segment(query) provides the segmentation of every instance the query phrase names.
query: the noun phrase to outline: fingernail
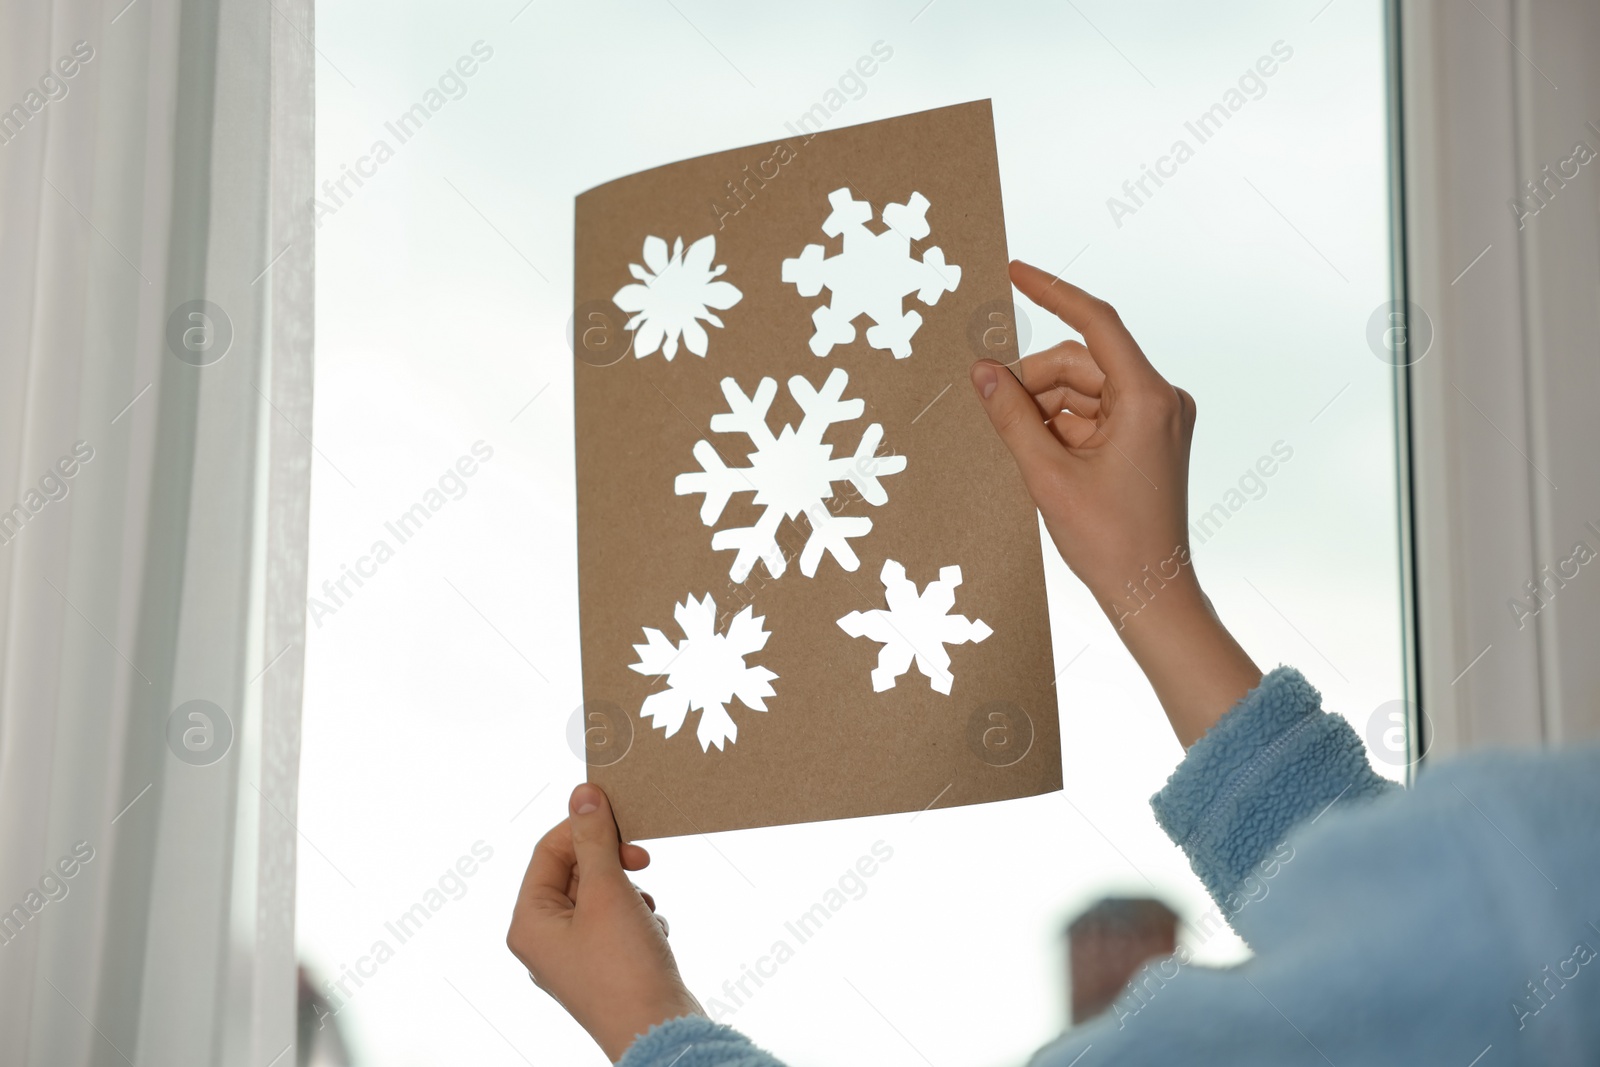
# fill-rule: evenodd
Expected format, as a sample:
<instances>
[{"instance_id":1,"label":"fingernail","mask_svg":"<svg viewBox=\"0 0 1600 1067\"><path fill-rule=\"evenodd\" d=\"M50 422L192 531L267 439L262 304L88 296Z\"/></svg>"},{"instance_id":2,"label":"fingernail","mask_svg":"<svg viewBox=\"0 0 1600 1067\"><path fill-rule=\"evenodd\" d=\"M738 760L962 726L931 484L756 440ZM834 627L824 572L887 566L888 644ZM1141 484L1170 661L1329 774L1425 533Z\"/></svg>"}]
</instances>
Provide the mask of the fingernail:
<instances>
[{"instance_id":1,"label":"fingernail","mask_svg":"<svg viewBox=\"0 0 1600 1067\"><path fill-rule=\"evenodd\" d=\"M596 786L585 783L575 789L571 799L571 809L574 815L587 815L599 809L600 792Z\"/></svg>"},{"instance_id":2,"label":"fingernail","mask_svg":"<svg viewBox=\"0 0 1600 1067\"><path fill-rule=\"evenodd\" d=\"M985 361L980 361L974 365L971 375L974 386L984 400L988 400L996 389L998 384L995 368L993 364Z\"/></svg>"}]
</instances>

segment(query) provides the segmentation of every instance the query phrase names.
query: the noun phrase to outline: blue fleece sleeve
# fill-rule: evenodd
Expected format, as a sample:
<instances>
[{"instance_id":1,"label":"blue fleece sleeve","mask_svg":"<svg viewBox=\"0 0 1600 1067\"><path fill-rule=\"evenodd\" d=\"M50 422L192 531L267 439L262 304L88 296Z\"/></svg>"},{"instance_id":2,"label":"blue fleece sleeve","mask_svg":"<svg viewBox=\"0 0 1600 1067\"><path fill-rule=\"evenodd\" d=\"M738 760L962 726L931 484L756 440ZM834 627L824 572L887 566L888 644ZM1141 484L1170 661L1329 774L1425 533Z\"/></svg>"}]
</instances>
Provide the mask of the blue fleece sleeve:
<instances>
[{"instance_id":1,"label":"blue fleece sleeve","mask_svg":"<svg viewBox=\"0 0 1600 1067\"><path fill-rule=\"evenodd\" d=\"M781 1063L737 1031L699 1016L684 1016L655 1026L636 1040L615 1067L782 1067Z\"/></svg>"},{"instance_id":2,"label":"blue fleece sleeve","mask_svg":"<svg viewBox=\"0 0 1600 1067\"><path fill-rule=\"evenodd\" d=\"M1035 1067L1096 1067L1174 1063L1240 1067L1474 1065L1600 1064L1600 913L1593 890L1600 877L1600 747L1557 752L1493 752L1431 767L1410 792L1352 806L1340 801L1324 818L1304 820L1294 828L1270 888L1242 910L1256 956L1238 967L1217 970L1199 965L1187 947L1140 970L1113 1008L1040 1053Z\"/></svg>"},{"instance_id":3,"label":"blue fleece sleeve","mask_svg":"<svg viewBox=\"0 0 1600 1067\"><path fill-rule=\"evenodd\" d=\"M1225 912L1240 883L1280 845L1292 828L1338 803L1376 796L1396 787L1370 769L1362 742L1343 718L1322 711L1320 694L1294 668L1280 667L1270 673L1196 743L1151 803L1158 823L1187 856L1196 874Z\"/></svg>"}]
</instances>

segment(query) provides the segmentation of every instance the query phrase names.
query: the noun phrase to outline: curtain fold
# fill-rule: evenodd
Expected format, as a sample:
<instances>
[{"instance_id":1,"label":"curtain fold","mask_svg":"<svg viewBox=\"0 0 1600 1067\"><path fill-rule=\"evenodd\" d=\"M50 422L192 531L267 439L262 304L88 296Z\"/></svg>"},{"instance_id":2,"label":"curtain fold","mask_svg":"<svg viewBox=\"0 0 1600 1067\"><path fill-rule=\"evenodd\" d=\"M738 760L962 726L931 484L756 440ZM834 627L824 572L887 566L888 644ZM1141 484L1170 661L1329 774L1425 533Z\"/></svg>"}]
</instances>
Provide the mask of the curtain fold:
<instances>
[{"instance_id":1,"label":"curtain fold","mask_svg":"<svg viewBox=\"0 0 1600 1067\"><path fill-rule=\"evenodd\" d=\"M293 918L296 800L311 442L312 300L312 7L306 0L116 0L107 6L12 0L0 18L0 1064L293 1064L296 993Z\"/></svg>"}]
</instances>

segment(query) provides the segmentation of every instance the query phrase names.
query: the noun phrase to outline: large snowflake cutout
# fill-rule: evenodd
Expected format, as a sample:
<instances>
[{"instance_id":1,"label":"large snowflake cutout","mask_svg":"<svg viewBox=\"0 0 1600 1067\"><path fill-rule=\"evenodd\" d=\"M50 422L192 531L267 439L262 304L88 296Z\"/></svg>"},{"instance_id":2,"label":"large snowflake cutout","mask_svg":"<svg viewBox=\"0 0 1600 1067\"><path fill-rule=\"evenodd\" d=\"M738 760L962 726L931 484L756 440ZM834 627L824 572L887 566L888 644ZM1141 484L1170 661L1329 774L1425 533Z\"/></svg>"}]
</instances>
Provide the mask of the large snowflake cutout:
<instances>
[{"instance_id":1,"label":"large snowflake cutout","mask_svg":"<svg viewBox=\"0 0 1600 1067\"><path fill-rule=\"evenodd\" d=\"M759 557L774 579L785 572L788 560L776 536L781 523L805 513L811 529L800 555L800 570L813 578L824 552L831 554L847 572L856 570L860 563L847 540L867 534L874 525L869 517L835 515L826 502L834 496L833 482L849 481L870 505L883 505L888 497L878 478L904 470L905 457L874 455L884 434L880 423L869 425L852 455L834 458L832 445L821 440L830 425L859 418L865 409L862 399L841 400L848 374L835 368L818 391L799 374L789 379L789 392L805 414L799 428L787 424L774 436L767 424L767 414L779 388L774 378L763 378L749 398L731 376L720 383L730 411L712 417L710 425L718 433L745 433L754 447L747 467L728 467L712 443L702 438L692 452L703 469L676 476L676 495L706 494L699 513L705 526L715 526L734 493L753 492L755 505L765 508L753 527L719 530L712 537L713 550L737 550L729 572L732 582L744 582Z\"/></svg>"},{"instance_id":2,"label":"large snowflake cutout","mask_svg":"<svg viewBox=\"0 0 1600 1067\"><path fill-rule=\"evenodd\" d=\"M699 319L721 328L723 323L713 311L730 309L742 299L742 292L729 282L716 280L726 269L726 265L712 266L715 250L714 234L695 241L685 252L682 237L677 239L670 254L665 239L649 235L643 243L643 264L628 265L635 282L622 286L612 298L618 308L633 315L624 328L637 331L634 340L635 358L644 358L660 349L669 362L676 356L680 336L689 350L702 358L707 354L708 336Z\"/></svg>"},{"instance_id":3,"label":"large snowflake cutout","mask_svg":"<svg viewBox=\"0 0 1600 1067\"><path fill-rule=\"evenodd\" d=\"M800 256L782 261L782 280L794 284L802 297L815 297L824 286L830 290L830 303L816 308L811 319L816 329L809 346L816 356L826 356L836 344L848 344L857 337L853 320L865 313L875 322L865 333L871 347L892 352L898 360L912 355L911 338L923 321L919 311L903 311L904 297L915 292L923 303L934 306L943 293L958 288L962 268L946 263L941 247L929 247L918 261L911 255L911 241L926 238L931 231L925 215L931 203L921 194L914 192L906 204L888 204L882 212L883 233L875 233L865 225L873 216L871 203L855 200L846 187L829 194L832 210L821 228L829 237L843 236L843 252L826 259L823 245L807 244Z\"/></svg>"},{"instance_id":4,"label":"large snowflake cutout","mask_svg":"<svg viewBox=\"0 0 1600 1067\"><path fill-rule=\"evenodd\" d=\"M692 597L675 606L675 618L685 638L675 644L658 629L644 627L646 643L633 645L640 661L630 668L641 674L666 678L667 688L647 696L639 712L670 738L682 727L690 710L700 711L697 736L704 752L736 741L738 731L726 705L735 698L754 711L766 712L764 698L775 695L770 682L778 676L764 667L745 665L745 657L763 649L770 635L763 628L764 617L753 616L753 607L747 606L730 622L726 633L716 632L717 608L710 594L699 600Z\"/></svg>"},{"instance_id":5,"label":"large snowflake cutout","mask_svg":"<svg viewBox=\"0 0 1600 1067\"><path fill-rule=\"evenodd\" d=\"M953 685L950 656L944 645L983 642L993 631L985 622L950 613L962 576L959 566L942 567L939 578L928 583L920 596L914 583L908 579L903 564L887 559L881 572L888 608L852 612L837 621L839 626L853 638L865 637L884 644L871 678L875 693L893 688L915 659L918 670L929 679L932 690L948 695Z\"/></svg>"}]
</instances>

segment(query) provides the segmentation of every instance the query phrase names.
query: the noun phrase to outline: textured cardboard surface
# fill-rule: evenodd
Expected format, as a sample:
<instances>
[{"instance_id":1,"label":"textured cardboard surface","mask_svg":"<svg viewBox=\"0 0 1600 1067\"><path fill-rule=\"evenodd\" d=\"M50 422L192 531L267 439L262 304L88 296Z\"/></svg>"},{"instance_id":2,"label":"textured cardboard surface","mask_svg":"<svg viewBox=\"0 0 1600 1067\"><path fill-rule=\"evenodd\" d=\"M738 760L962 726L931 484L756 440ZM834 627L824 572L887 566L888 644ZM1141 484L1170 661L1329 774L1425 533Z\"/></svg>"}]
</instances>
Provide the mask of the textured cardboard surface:
<instances>
[{"instance_id":1,"label":"textured cardboard surface","mask_svg":"<svg viewBox=\"0 0 1600 1067\"><path fill-rule=\"evenodd\" d=\"M574 336L581 646L591 779L608 790L625 838L638 839L969 804L1039 794L1062 786L1056 696L1037 519L1012 462L971 393L966 370L979 355L1013 361L1012 305L991 107L982 101L682 161L610 182L577 198ZM835 455L848 455L872 421L885 429L879 452L906 456L906 471L885 478L886 505L836 499L835 513L871 516L873 531L850 542L862 564L850 573L826 555L813 578L799 572L797 555L809 529L804 518L785 523L778 540L794 554L784 576L772 580L761 562L742 585L729 581L732 551L715 551L699 515L701 495L676 496L675 476L700 469L692 448L704 436L733 465L743 465L748 439L709 430L710 417L727 409L719 381L732 375L748 395L765 375L781 385L767 421L775 428L803 417L784 383L797 373L817 387L835 366L850 375L845 396L865 399L865 415L828 431ZM806 299L781 278L781 263L811 243L840 246L821 232L831 190L845 186L877 212L920 191L930 201L928 238L913 243L914 255L935 244L963 271L959 287L931 306L906 298L924 317L907 360L867 345L863 316L856 341L819 358L808 349L812 311L829 293ZM678 641L674 605L710 593L717 601L720 629L748 602L772 636L749 660L777 673L764 714L730 701L739 736L723 750L703 751L695 736L696 710L671 739L638 714L640 705L665 682L629 670L647 625ZM717 262L744 296L710 331L709 355L634 356L612 297L627 282L647 235L691 241L715 233ZM919 590L952 563L963 570L953 612L985 621L995 633L982 643L948 646L955 680L950 696L935 692L914 665L891 690L875 694L869 677L881 646L843 633L838 618L885 605L879 573L886 557L901 561ZM752 525L761 508L737 494L715 529Z\"/></svg>"}]
</instances>

